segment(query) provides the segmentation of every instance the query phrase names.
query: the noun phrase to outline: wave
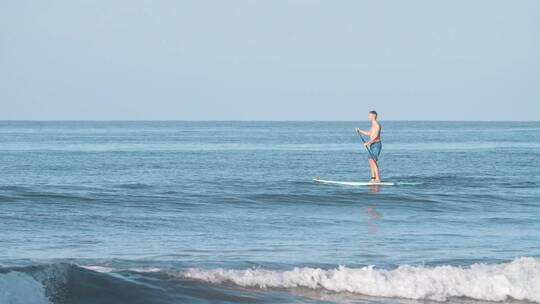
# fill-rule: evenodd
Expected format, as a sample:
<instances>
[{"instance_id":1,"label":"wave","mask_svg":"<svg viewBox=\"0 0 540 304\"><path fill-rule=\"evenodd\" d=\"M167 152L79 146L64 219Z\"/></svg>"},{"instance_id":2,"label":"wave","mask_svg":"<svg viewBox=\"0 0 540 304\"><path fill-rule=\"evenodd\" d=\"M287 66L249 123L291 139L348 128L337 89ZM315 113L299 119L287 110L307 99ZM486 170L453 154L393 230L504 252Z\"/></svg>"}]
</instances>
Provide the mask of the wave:
<instances>
[{"instance_id":1,"label":"wave","mask_svg":"<svg viewBox=\"0 0 540 304\"><path fill-rule=\"evenodd\" d=\"M22 272L12 271L7 273L0 273L0 303L13 304L25 304L29 303L40 304L45 304L49 303L45 290L42 284L31 276Z\"/></svg>"},{"instance_id":2,"label":"wave","mask_svg":"<svg viewBox=\"0 0 540 304\"><path fill-rule=\"evenodd\" d=\"M540 259L528 257L521 257L507 263L493 264L478 263L467 267L451 266L447 265L431 267L417 266L401 266L392 270L377 269L372 266L357 268L349 268L341 266L335 269L325 269L305 267L284 271L261 269L238 270L217 268L208 270L197 268L192 268L176 274L181 277L199 280L216 284L229 282L243 287L274 288L299 288L322 289L334 292L348 292L377 297L394 297L421 300L445 301L455 297L464 297L477 300L494 301L504 301L512 299L540 302Z\"/></svg>"},{"instance_id":3,"label":"wave","mask_svg":"<svg viewBox=\"0 0 540 304\"><path fill-rule=\"evenodd\" d=\"M229 289L211 286L207 283L195 283L191 280L176 279L172 280L170 276L157 268L137 267L125 269L102 266L81 266L65 263L52 264L21 267L0 267L0 304L93 304L97 303L118 304L152 304L175 303L249 303L260 302L258 296L240 292L236 289ZM283 303L288 301L278 301Z\"/></svg>"},{"instance_id":4,"label":"wave","mask_svg":"<svg viewBox=\"0 0 540 304\"><path fill-rule=\"evenodd\" d=\"M429 300L472 303L461 299L488 301L499 301L518 300L540 302L540 258L522 257L506 263L494 264L475 264L465 267L445 265L429 267L419 266L401 266L392 270L378 269L372 266L357 268L340 267L331 269L305 267L286 270L254 268L241 270L217 268L213 269L165 267L135 262L106 263L81 266L65 263L19 267L0 267L0 304L34 304L99 303L103 302L119 304L184 303L223 303L240 302L249 303L322 302L326 303L334 297L337 302L358 297L376 303L376 299L411 299L412 303Z\"/></svg>"},{"instance_id":5,"label":"wave","mask_svg":"<svg viewBox=\"0 0 540 304\"><path fill-rule=\"evenodd\" d=\"M38 304L48 304L50 299L55 297L59 285L65 283L65 277L69 267L67 264L50 264L52 265L22 267L0 268L0 303L4 304L25 304L29 303Z\"/></svg>"}]
</instances>

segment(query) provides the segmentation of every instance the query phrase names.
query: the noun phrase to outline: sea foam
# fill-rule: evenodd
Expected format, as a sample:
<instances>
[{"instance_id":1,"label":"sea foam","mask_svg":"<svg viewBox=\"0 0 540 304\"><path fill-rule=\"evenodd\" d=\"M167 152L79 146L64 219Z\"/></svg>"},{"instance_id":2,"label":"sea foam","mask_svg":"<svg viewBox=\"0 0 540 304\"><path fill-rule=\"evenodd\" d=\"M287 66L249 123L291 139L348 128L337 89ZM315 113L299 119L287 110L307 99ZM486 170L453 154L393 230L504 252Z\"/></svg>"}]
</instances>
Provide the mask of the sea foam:
<instances>
[{"instance_id":1,"label":"sea foam","mask_svg":"<svg viewBox=\"0 0 540 304\"><path fill-rule=\"evenodd\" d=\"M372 266L357 268L340 267L329 270L305 267L284 271L261 269L236 270L219 268L207 270L193 268L179 274L183 277L215 283L231 282L244 287L275 288L292 288L301 287L315 289L323 289L334 292L347 292L356 293L368 296L387 297L397 297L413 299L426 299L440 301L444 301L452 297L465 297L473 299L492 301L501 301L512 299L540 302L540 258L522 257L507 263L493 264L487 264L479 263L464 267L446 265L431 267L404 265L392 270L377 269Z\"/></svg>"},{"instance_id":2,"label":"sea foam","mask_svg":"<svg viewBox=\"0 0 540 304\"><path fill-rule=\"evenodd\" d=\"M4 304L26 304L30 303L35 304L45 304L49 303L43 285L31 276L27 274L15 271L0 274L0 303Z\"/></svg>"}]
</instances>

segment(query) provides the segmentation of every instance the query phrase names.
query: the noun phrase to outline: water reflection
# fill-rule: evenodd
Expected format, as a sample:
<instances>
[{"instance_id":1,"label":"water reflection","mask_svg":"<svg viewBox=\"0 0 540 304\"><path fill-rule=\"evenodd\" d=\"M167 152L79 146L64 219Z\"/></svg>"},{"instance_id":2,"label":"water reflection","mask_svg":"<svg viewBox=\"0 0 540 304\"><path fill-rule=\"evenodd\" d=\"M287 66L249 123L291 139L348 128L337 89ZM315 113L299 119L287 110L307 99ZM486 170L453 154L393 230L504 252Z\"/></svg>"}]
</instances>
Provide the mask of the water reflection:
<instances>
[{"instance_id":1,"label":"water reflection","mask_svg":"<svg viewBox=\"0 0 540 304\"><path fill-rule=\"evenodd\" d=\"M376 193L380 192L380 185L372 184L374 185L370 185L370 193Z\"/></svg>"},{"instance_id":2,"label":"water reflection","mask_svg":"<svg viewBox=\"0 0 540 304\"><path fill-rule=\"evenodd\" d=\"M378 225L377 221L381 218L381 215L374 206L367 206L366 208L367 220L368 232L371 234L375 234L377 233L379 228Z\"/></svg>"}]
</instances>

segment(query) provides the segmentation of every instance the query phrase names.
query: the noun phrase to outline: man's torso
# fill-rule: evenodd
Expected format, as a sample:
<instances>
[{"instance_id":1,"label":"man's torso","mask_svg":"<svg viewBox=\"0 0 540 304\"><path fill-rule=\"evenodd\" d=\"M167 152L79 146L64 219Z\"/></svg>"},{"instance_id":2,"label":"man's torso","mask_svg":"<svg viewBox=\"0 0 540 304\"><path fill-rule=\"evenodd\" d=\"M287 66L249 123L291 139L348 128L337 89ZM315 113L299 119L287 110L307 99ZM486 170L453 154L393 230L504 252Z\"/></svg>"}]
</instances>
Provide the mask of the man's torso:
<instances>
[{"instance_id":1,"label":"man's torso","mask_svg":"<svg viewBox=\"0 0 540 304\"><path fill-rule=\"evenodd\" d=\"M373 121L372 124L370 132L371 134L371 139L375 142L377 142L381 140L380 135L382 127L380 123L377 121Z\"/></svg>"}]
</instances>

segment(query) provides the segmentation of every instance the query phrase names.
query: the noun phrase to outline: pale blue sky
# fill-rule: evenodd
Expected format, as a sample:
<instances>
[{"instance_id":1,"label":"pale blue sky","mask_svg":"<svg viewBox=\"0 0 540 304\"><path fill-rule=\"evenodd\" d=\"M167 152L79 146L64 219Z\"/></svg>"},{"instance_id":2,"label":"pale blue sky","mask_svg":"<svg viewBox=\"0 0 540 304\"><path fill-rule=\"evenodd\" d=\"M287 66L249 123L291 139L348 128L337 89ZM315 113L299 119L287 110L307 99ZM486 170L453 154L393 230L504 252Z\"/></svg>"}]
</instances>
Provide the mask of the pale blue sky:
<instances>
[{"instance_id":1,"label":"pale blue sky","mask_svg":"<svg viewBox=\"0 0 540 304\"><path fill-rule=\"evenodd\" d=\"M337 120L364 120L368 110L377 109L386 120L540 120L540 0L497 1L317 1L195 0L191 1L89 0L52 0L42 1L6 0L0 3L0 119L104 119Z\"/></svg>"}]
</instances>

